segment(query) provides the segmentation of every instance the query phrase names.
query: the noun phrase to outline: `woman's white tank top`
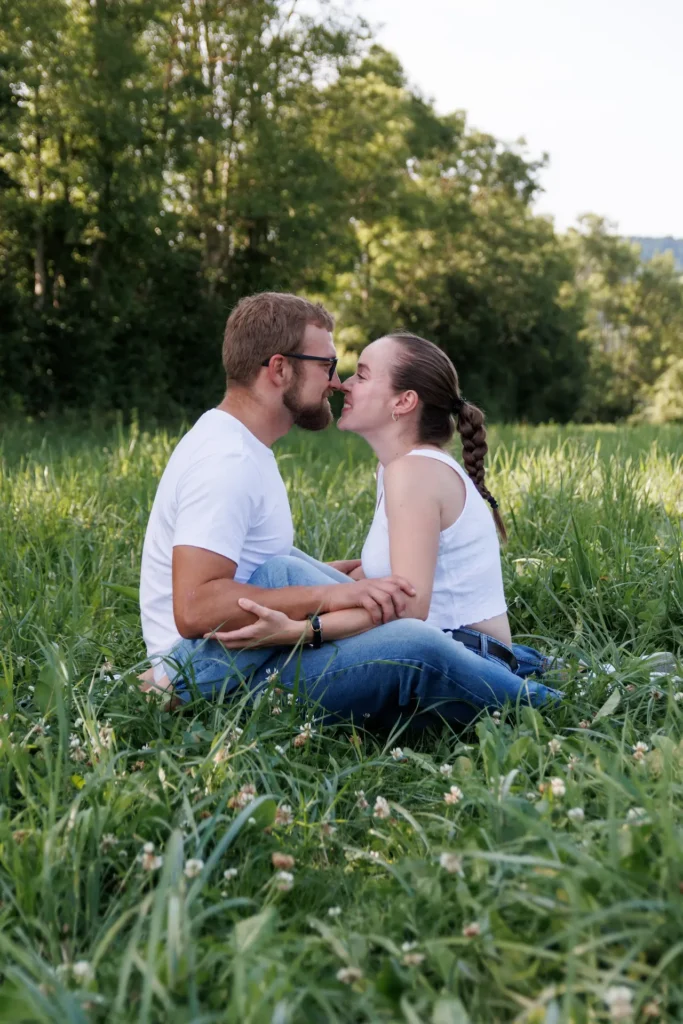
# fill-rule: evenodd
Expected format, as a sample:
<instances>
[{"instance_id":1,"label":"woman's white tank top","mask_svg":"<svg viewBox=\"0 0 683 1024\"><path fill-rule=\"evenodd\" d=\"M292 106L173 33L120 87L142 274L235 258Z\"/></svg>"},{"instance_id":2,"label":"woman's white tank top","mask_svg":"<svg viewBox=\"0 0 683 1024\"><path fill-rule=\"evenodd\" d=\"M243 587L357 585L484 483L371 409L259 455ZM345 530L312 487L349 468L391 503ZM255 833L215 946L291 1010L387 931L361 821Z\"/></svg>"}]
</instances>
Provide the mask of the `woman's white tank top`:
<instances>
[{"instance_id":1,"label":"woman's white tank top","mask_svg":"<svg viewBox=\"0 0 683 1024\"><path fill-rule=\"evenodd\" d=\"M432 595L427 623L441 629L452 629L485 620L506 612L498 537L494 521L487 504L466 472L450 455L436 450L416 449L407 454L435 459L449 465L463 480L466 491L465 505L458 519L440 534ZM368 579L391 575L389 532L384 500L383 469L380 465L377 480L377 504L375 514L361 553L363 572Z\"/></svg>"}]
</instances>

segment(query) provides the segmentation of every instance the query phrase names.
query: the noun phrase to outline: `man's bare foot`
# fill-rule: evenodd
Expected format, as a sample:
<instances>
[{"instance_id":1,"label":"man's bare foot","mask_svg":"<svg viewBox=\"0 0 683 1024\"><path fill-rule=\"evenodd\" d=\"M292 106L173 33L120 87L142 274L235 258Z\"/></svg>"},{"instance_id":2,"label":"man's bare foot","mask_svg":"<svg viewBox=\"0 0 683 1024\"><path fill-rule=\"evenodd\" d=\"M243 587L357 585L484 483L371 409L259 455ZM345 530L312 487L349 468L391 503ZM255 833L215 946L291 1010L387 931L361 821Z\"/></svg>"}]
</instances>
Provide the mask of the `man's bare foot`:
<instances>
[{"instance_id":1,"label":"man's bare foot","mask_svg":"<svg viewBox=\"0 0 683 1024\"><path fill-rule=\"evenodd\" d=\"M159 680L155 680L154 671L151 667L137 677L141 681L140 692L150 695L146 698L149 700L160 696L166 692L172 693L173 687L167 675L161 676ZM162 710L172 710L183 702L172 696L171 699L162 705Z\"/></svg>"}]
</instances>

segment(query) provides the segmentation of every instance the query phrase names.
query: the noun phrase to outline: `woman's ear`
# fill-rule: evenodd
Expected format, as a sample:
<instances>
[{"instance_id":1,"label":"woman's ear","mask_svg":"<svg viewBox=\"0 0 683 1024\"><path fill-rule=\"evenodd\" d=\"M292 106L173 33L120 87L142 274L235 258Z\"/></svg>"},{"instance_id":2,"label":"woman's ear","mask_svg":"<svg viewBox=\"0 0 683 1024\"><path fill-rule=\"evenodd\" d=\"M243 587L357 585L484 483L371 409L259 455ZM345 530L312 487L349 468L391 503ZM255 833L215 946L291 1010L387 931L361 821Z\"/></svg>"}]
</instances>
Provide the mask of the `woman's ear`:
<instances>
[{"instance_id":1,"label":"woman's ear","mask_svg":"<svg viewBox=\"0 0 683 1024\"><path fill-rule=\"evenodd\" d=\"M419 400L417 393L413 390L408 390L401 393L398 398L398 402L395 410L400 414L404 415L413 411L414 411L418 404Z\"/></svg>"}]
</instances>

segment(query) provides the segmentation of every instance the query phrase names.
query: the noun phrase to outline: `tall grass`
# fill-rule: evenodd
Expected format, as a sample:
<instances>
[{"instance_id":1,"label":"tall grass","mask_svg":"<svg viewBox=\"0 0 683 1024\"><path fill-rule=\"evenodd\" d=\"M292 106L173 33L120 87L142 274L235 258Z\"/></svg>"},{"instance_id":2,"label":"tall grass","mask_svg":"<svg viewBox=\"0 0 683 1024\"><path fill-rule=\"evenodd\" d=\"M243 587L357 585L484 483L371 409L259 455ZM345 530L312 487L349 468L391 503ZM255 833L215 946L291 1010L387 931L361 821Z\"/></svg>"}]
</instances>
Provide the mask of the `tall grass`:
<instances>
[{"instance_id":1,"label":"tall grass","mask_svg":"<svg viewBox=\"0 0 683 1024\"><path fill-rule=\"evenodd\" d=\"M142 538L155 487L178 435L127 428L60 429L22 425L5 428L0 446L0 1020L33 1022L128 1021L400 1021L446 1024L683 1020L683 955L682 669L642 657L662 650L679 659L683 635L683 570L681 556L683 429L504 428L491 430L490 486L506 515L511 539L504 555L506 586L516 635L568 656L567 700L551 714L511 709L499 718L486 715L466 734L368 736L358 727L320 728L314 713L273 690L257 707L194 705L186 715L168 715L143 700L132 680L144 657L135 600ZM325 559L357 554L373 510L375 469L362 441L333 432L318 436L294 434L277 446L301 546ZM294 866L273 866L273 854L291 855Z\"/></svg>"}]
</instances>

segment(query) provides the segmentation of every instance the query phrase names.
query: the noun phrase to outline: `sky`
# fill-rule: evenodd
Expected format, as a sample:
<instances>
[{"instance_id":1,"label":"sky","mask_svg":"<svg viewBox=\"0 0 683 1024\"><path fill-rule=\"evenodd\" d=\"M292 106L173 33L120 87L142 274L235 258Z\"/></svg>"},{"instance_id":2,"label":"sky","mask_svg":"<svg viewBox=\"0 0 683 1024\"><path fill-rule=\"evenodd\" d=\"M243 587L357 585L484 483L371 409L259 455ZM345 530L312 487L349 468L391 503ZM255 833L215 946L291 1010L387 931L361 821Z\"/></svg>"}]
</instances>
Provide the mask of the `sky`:
<instances>
[{"instance_id":1,"label":"sky","mask_svg":"<svg viewBox=\"0 0 683 1024\"><path fill-rule=\"evenodd\" d=\"M465 109L470 125L511 143L523 136L531 157L549 154L550 165L540 174L544 191L536 205L537 212L552 215L558 230L565 231L583 213L592 212L609 218L623 235L683 237L683 2L679 0L444 0L350 0L354 9L379 29L377 39L398 55L412 84L434 101L439 113Z\"/></svg>"}]
</instances>

